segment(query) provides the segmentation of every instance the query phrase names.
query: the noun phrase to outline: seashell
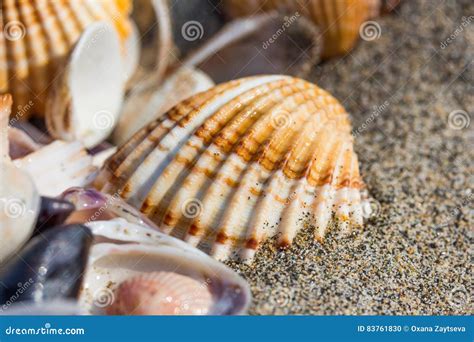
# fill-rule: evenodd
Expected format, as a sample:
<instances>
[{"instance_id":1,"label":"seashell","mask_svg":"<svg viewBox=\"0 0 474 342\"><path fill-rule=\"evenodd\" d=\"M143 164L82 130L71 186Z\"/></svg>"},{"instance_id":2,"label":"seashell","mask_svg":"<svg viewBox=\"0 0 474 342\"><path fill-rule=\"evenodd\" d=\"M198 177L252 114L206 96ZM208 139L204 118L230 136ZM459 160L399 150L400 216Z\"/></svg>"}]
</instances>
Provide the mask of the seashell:
<instances>
[{"instance_id":1,"label":"seashell","mask_svg":"<svg viewBox=\"0 0 474 342\"><path fill-rule=\"evenodd\" d=\"M133 207L127 204L117 195L109 195L101 193L93 189L77 188L70 188L61 195L61 199L74 205L74 212L69 215L66 222L80 224L93 221L108 220L115 218L123 218L132 223L155 228L157 227L146 217Z\"/></svg>"},{"instance_id":2,"label":"seashell","mask_svg":"<svg viewBox=\"0 0 474 342\"><path fill-rule=\"evenodd\" d=\"M89 229L82 225L58 226L34 238L14 257L8 263L4 265L0 273L3 285L0 289L0 303L5 304L9 302L32 301L37 302L58 299L76 298L78 294L87 262L87 258L92 241L92 235Z\"/></svg>"},{"instance_id":3,"label":"seashell","mask_svg":"<svg viewBox=\"0 0 474 342\"><path fill-rule=\"evenodd\" d=\"M213 304L212 295L206 284L187 276L172 272L153 272L143 275L139 275L126 280L119 285L115 292L115 301L107 309L108 315L204 315L209 312Z\"/></svg>"},{"instance_id":4,"label":"seashell","mask_svg":"<svg viewBox=\"0 0 474 342\"><path fill-rule=\"evenodd\" d=\"M324 46L322 53L322 58L329 58L335 56L344 54L351 50L355 44L359 36L359 28L365 21L379 13L381 5L379 0L320 0L298 1L276 0L269 1L265 0L224 0L223 5L226 12L232 16L252 15L259 12L277 9L288 14L301 14L311 19L323 32Z\"/></svg>"},{"instance_id":5,"label":"seashell","mask_svg":"<svg viewBox=\"0 0 474 342\"><path fill-rule=\"evenodd\" d=\"M33 145L32 141L24 132L20 133L15 129L12 129L19 135L24 144L25 140L34 151L12 161L14 165L30 174L40 194L46 196L56 196L68 188L75 186L84 186L90 183L96 175L96 169L92 164L92 158L83 147L80 142L74 142L68 143L61 141L55 141L45 146ZM10 132L11 128L8 123L8 116L10 111L11 101L10 96L0 96L0 129L6 134L0 134L0 145L2 160L6 162L11 162L10 154L16 154L10 152Z\"/></svg>"},{"instance_id":6,"label":"seashell","mask_svg":"<svg viewBox=\"0 0 474 342\"><path fill-rule=\"evenodd\" d=\"M68 201L56 198L45 197L41 197L41 203L37 218L36 226L34 234L36 235L40 233L43 233L46 229L57 226L65 222L69 215L74 212L75 208L74 204Z\"/></svg>"},{"instance_id":7,"label":"seashell","mask_svg":"<svg viewBox=\"0 0 474 342\"><path fill-rule=\"evenodd\" d=\"M92 147L106 139L116 125L124 97L125 83L123 76L123 66L119 38L113 27L105 22L99 22L91 25L85 30L72 52L69 62L65 70L56 81L52 89L50 97L46 104L45 117L48 130L53 137L67 141L77 140L83 142L86 147Z\"/></svg>"},{"instance_id":8,"label":"seashell","mask_svg":"<svg viewBox=\"0 0 474 342\"><path fill-rule=\"evenodd\" d=\"M244 78L219 85L180 103L162 117L139 131L108 160L96 179L95 186L105 192L119 195L132 205L138 208L163 230L183 239L222 260L233 257L251 260L255 252L267 238L278 236L279 246L287 247L304 225L315 226L315 238L322 241L333 214L344 232L351 227L362 225L361 189L364 185L360 177L357 156L353 149L353 140L348 114L335 98L315 85L300 79L279 75Z\"/></svg>"},{"instance_id":9,"label":"seashell","mask_svg":"<svg viewBox=\"0 0 474 342\"><path fill-rule=\"evenodd\" d=\"M9 137L7 132L9 124L9 118L11 111L12 104L12 100L11 95L0 95L0 129L1 127L0 136L0 162L6 161L10 161L9 152Z\"/></svg>"},{"instance_id":10,"label":"seashell","mask_svg":"<svg viewBox=\"0 0 474 342\"><path fill-rule=\"evenodd\" d=\"M84 30L93 23L103 20L113 24L118 33L124 42L128 39L132 30L128 15L131 10L131 0L96 0L50 1L38 0L26 1L6 0L1 2L0 9L0 43L0 94L10 92L13 96L15 108L21 108L23 117L28 117L32 112L43 115L45 95L50 84L56 77L60 71L60 66ZM133 62L133 58L127 56L128 51L124 51L126 61Z\"/></svg>"},{"instance_id":11,"label":"seashell","mask_svg":"<svg viewBox=\"0 0 474 342\"><path fill-rule=\"evenodd\" d=\"M85 186L91 182L94 178L97 170L92 164L92 157L88 155L82 144L76 141L70 143L58 140L22 158L13 160L13 164L17 167L29 173L33 179L38 190L41 195L53 197L58 195L68 188L76 186Z\"/></svg>"},{"instance_id":12,"label":"seashell","mask_svg":"<svg viewBox=\"0 0 474 342\"><path fill-rule=\"evenodd\" d=\"M205 72L217 83L223 82L242 77L263 74L279 74L283 73L291 76L304 77L308 75L312 67L320 61L322 43L320 31L312 22L298 15L286 16L279 15L275 10L270 12L235 20L227 24L224 28L193 52L182 63L187 66L194 66Z\"/></svg>"},{"instance_id":13,"label":"seashell","mask_svg":"<svg viewBox=\"0 0 474 342\"><path fill-rule=\"evenodd\" d=\"M119 145L128 140L134 133L147 124L156 119L172 107L186 98L213 87L214 83L206 74L193 68L184 67L179 69L167 79L164 83L157 86L136 91L129 96L120 116L120 119L113 135L113 142Z\"/></svg>"},{"instance_id":14,"label":"seashell","mask_svg":"<svg viewBox=\"0 0 474 342\"><path fill-rule=\"evenodd\" d=\"M232 270L189 245L181 241L152 229L130 223L121 218L108 221L97 221L86 223L95 236L95 243L91 250L88 266L79 299L82 310L92 314L169 314L193 314L230 315L246 313L250 302L250 293L248 284ZM175 299L164 308L160 302L160 296L167 296ZM134 305L133 302L141 304L146 297L146 305ZM180 308L175 306L181 304Z\"/></svg>"},{"instance_id":15,"label":"seashell","mask_svg":"<svg viewBox=\"0 0 474 342\"><path fill-rule=\"evenodd\" d=\"M22 245L28 240L32 233L35 225L37 214L40 204L40 198L38 193L32 180L28 174L7 163L0 163L0 265L4 263L11 255L19 250Z\"/></svg>"}]
</instances>

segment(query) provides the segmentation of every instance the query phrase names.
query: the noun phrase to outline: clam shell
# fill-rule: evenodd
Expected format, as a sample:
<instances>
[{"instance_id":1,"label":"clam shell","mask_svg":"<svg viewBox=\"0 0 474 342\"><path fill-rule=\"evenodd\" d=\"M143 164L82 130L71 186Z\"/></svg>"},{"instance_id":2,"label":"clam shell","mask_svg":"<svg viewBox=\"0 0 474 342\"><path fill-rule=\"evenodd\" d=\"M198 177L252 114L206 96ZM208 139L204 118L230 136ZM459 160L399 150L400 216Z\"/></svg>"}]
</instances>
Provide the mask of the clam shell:
<instances>
[{"instance_id":1,"label":"clam shell","mask_svg":"<svg viewBox=\"0 0 474 342\"><path fill-rule=\"evenodd\" d=\"M95 22L103 20L112 23L124 41L129 37L131 30L130 22L128 16L131 9L131 0L90 0L56 1L33 0L29 1L3 0L0 6L0 94L8 92L12 94L16 108L21 108L21 117L26 117L32 113L43 114L45 95L51 82L58 74L61 63L86 27Z\"/></svg>"},{"instance_id":2,"label":"clam shell","mask_svg":"<svg viewBox=\"0 0 474 342\"><path fill-rule=\"evenodd\" d=\"M181 286L196 290L188 294L186 304L174 313L223 315L240 314L245 313L250 303L250 292L248 284L232 270L189 245L181 241L152 229L130 223L121 218L108 221L97 221L86 223L95 236L95 244L91 250L88 266L79 300L82 309L93 314L103 314L107 312L114 314L132 314L129 304L133 298L124 298L125 293L133 295L135 300L143 299L133 287L137 285L146 292L143 296L149 296L154 291L166 291L170 297L179 294ZM143 280L156 278L156 273L161 273L160 277L167 273L174 279L180 281L171 286L167 283L166 288L156 289L157 279L144 285ZM149 307L143 311L135 311L134 314L162 314L161 308ZM206 290L211 295L211 299L205 295ZM120 285L125 283L125 289L120 289ZM192 309L193 299L196 306ZM161 282L164 283L165 279L161 277ZM189 309L196 310L190 313Z\"/></svg>"},{"instance_id":3,"label":"clam shell","mask_svg":"<svg viewBox=\"0 0 474 342\"><path fill-rule=\"evenodd\" d=\"M0 163L0 265L4 262L15 252L29 239L33 232L40 204L40 197L32 180L28 174L7 163Z\"/></svg>"},{"instance_id":4,"label":"clam shell","mask_svg":"<svg viewBox=\"0 0 474 342\"><path fill-rule=\"evenodd\" d=\"M45 117L48 130L53 137L68 141L82 141L86 147L92 147L100 143L108 137L117 123L123 100L126 81L123 76L123 64L119 39L113 27L106 22L99 22L88 26L75 46L65 70L55 81L49 98L46 104Z\"/></svg>"},{"instance_id":5,"label":"clam shell","mask_svg":"<svg viewBox=\"0 0 474 342\"><path fill-rule=\"evenodd\" d=\"M351 50L355 44L359 36L359 28L365 21L379 13L381 5L379 0L313 0L305 1L271 0L224 0L222 4L227 12L232 16L252 15L261 11L267 11L277 9L290 15L297 13L310 18L314 23L320 27L324 37L324 47L322 53L322 58L329 58L335 56L344 54Z\"/></svg>"},{"instance_id":6,"label":"clam shell","mask_svg":"<svg viewBox=\"0 0 474 342\"><path fill-rule=\"evenodd\" d=\"M117 194L142 211L163 230L183 239L222 260L235 256L249 261L266 238L277 236L280 246L288 246L302 227L307 224L315 227L315 237L321 241L334 214L343 231L349 231L350 227L362 225L361 189L364 185L360 177L357 156L353 149L353 139L348 114L335 98L315 85L300 79L278 75L245 78L222 84L182 102L136 134L109 159L94 184L105 192Z\"/></svg>"}]
</instances>

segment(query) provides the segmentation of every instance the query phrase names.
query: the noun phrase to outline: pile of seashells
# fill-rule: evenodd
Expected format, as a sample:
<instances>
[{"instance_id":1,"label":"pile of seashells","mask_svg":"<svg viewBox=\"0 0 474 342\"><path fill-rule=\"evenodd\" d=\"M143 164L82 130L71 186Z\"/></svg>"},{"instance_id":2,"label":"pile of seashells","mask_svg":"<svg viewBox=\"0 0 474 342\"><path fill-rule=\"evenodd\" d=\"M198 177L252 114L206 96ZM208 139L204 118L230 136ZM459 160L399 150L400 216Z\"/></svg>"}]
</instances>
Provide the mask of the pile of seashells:
<instances>
[{"instance_id":1,"label":"pile of seashells","mask_svg":"<svg viewBox=\"0 0 474 342\"><path fill-rule=\"evenodd\" d=\"M396 5L397 1L310 0L305 7L296 1L222 0L218 12L210 1L124 0L86 0L64 1L42 0L3 0L0 7L0 150L1 154L0 223L0 309L7 314L110 314L114 315L197 314L225 315L246 313L252 297L247 282L220 261L232 259L250 263L261 245L271 238L281 249L290 245L300 229L315 227L315 238L322 242L330 225L345 233L362 226L366 200L348 114L334 96L302 79L321 60L344 54L356 44L361 24ZM297 43L304 54L294 50Z\"/></svg>"}]
</instances>

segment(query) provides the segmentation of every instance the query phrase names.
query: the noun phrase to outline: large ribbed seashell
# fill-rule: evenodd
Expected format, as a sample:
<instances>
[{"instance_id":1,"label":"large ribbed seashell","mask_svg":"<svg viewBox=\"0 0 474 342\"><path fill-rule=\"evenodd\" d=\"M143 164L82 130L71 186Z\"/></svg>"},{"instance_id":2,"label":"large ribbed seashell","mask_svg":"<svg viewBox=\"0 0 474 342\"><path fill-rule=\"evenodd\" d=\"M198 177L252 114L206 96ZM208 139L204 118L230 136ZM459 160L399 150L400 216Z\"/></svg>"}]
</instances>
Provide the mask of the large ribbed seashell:
<instances>
[{"instance_id":1,"label":"large ribbed seashell","mask_svg":"<svg viewBox=\"0 0 474 342\"><path fill-rule=\"evenodd\" d=\"M131 7L131 0L90 0L56 1L34 0L25 1L13 0L2 0L0 7L0 93L12 93L16 109L19 105L23 109L22 113L26 116L34 112L43 115L44 100L51 82L58 74L60 65L85 28L95 22L103 20L112 23L121 37L125 40L130 35L131 27L128 17Z\"/></svg>"},{"instance_id":2,"label":"large ribbed seashell","mask_svg":"<svg viewBox=\"0 0 474 342\"><path fill-rule=\"evenodd\" d=\"M323 239L333 214L344 229L362 224L361 189L363 185L359 172L358 160L353 148L353 139L348 115L338 101L327 92L303 80L286 76L276 75L245 78L222 84L182 102L169 111L160 119L143 128L118 150L107 162L96 180L96 186L106 192L120 195L143 212L163 230L183 239L220 259L236 256L249 259L266 238L277 236L280 245L285 246L291 243L298 231L307 223L315 227L316 238Z\"/></svg>"},{"instance_id":3,"label":"large ribbed seashell","mask_svg":"<svg viewBox=\"0 0 474 342\"><path fill-rule=\"evenodd\" d=\"M222 4L228 13L233 16L251 15L263 11L267 11L275 9L281 10L291 15L296 13L310 18L320 27L324 37L324 48L322 52L323 58L327 58L346 53L353 47L358 38L360 26L368 19L378 14L381 6L380 0L308 0L304 1L282 0L225 0Z\"/></svg>"},{"instance_id":4,"label":"large ribbed seashell","mask_svg":"<svg viewBox=\"0 0 474 342\"><path fill-rule=\"evenodd\" d=\"M207 284L187 276L172 272L152 272L150 273L136 276L126 280L118 286L115 292L115 301L107 309L107 313L113 315L204 315L209 312L213 304L212 295L208 288Z\"/></svg>"}]
</instances>

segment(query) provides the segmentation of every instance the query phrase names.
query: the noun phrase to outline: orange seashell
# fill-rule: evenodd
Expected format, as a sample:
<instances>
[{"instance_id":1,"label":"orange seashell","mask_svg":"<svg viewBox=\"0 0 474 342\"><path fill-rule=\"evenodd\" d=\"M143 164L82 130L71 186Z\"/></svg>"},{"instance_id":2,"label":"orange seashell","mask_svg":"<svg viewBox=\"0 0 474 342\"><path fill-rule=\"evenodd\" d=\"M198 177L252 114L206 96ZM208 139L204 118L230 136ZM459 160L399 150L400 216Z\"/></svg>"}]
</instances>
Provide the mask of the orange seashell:
<instances>
[{"instance_id":1,"label":"orange seashell","mask_svg":"<svg viewBox=\"0 0 474 342\"><path fill-rule=\"evenodd\" d=\"M279 75L244 78L219 85L178 104L159 119L139 131L107 161L96 181L96 186L106 192L120 195L143 212L163 230L183 239L220 259L236 256L251 260L254 253L265 239L277 235L281 246L288 246L306 222L316 227L316 238L322 239L334 214L344 229L362 225L361 180L348 114L335 98L315 85L300 79Z\"/></svg>"},{"instance_id":2,"label":"orange seashell","mask_svg":"<svg viewBox=\"0 0 474 342\"><path fill-rule=\"evenodd\" d=\"M2 0L0 7L0 94L8 92L12 94L15 108L26 117L33 113L43 115L44 102L51 83L58 74L61 63L86 27L92 23L103 20L113 24L123 40L128 37L132 30L128 15L131 4L131 0L76 0L72 1L60 0L56 1L38 0Z\"/></svg>"},{"instance_id":3,"label":"orange seashell","mask_svg":"<svg viewBox=\"0 0 474 342\"><path fill-rule=\"evenodd\" d=\"M355 44L359 36L359 28L366 20L379 14L381 5L380 0L312 0L304 1L282 0L224 0L223 5L227 12L232 16L242 16L251 15L263 11L278 9L291 15L296 13L310 18L317 25L318 25L323 33L324 41L324 48L322 52L322 58L328 58L344 54L351 50Z\"/></svg>"},{"instance_id":4,"label":"orange seashell","mask_svg":"<svg viewBox=\"0 0 474 342\"><path fill-rule=\"evenodd\" d=\"M114 303L107 307L107 314L112 315L206 315L210 310L213 304L213 299L206 283L177 273L167 272L155 272L136 276L125 281L119 285L115 292L115 299Z\"/></svg>"}]
</instances>

